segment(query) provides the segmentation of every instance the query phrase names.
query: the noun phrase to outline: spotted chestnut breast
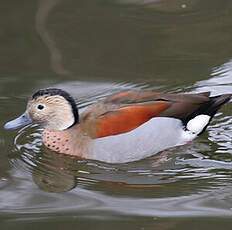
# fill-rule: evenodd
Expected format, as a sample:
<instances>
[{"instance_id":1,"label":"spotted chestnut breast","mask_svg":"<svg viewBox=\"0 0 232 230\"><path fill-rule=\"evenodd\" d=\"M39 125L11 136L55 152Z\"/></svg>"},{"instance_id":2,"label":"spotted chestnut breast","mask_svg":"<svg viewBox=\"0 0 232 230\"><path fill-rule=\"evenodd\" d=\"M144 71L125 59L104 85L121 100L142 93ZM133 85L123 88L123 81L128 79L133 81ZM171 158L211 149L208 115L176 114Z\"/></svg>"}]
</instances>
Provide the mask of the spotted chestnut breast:
<instances>
[{"instance_id":1,"label":"spotted chestnut breast","mask_svg":"<svg viewBox=\"0 0 232 230\"><path fill-rule=\"evenodd\" d=\"M73 152L71 146L71 142L70 137L67 133L63 133L54 131L44 130L43 135L43 143L50 149L57 152L61 153L65 153L70 154Z\"/></svg>"},{"instance_id":2,"label":"spotted chestnut breast","mask_svg":"<svg viewBox=\"0 0 232 230\"><path fill-rule=\"evenodd\" d=\"M5 124L5 129L14 129L22 127L33 122L44 126L43 139L43 144L53 151L88 159L100 160L112 163L119 163L137 160L147 157L171 147L184 144L194 139L204 131L220 107L231 99L231 94L211 97L209 92L194 94L173 94L134 90L120 92L112 95L88 107L84 112L79 115L77 106L74 98L66 92L60 89L49 88L40 90L34 94L28 103L26 112L16 119Z\"/></svg>"}]
</instances>

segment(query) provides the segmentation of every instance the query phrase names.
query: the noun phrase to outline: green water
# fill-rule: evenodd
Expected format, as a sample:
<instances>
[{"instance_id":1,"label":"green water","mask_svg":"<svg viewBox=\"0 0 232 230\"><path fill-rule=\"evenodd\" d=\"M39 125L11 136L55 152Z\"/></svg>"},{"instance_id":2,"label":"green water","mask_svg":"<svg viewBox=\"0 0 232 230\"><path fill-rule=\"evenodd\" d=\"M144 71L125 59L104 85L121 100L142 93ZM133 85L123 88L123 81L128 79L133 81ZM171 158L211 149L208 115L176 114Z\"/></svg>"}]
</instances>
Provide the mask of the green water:
<instances>
[{"instance_id":1,"label":"green water","mask_svg":"<svg viewBox=\"0 0 232 230\"><path fill-rule=\"evenodd\" d=\"M124 89L155 89L174 92L192 92L211 91L213 95L232 92L232 2L228 0L77 0L57 0L13 1L1 1L0 14L0 122L1 126L8 120L23 112L28 96L37 89L52 86L63 88L76 97L81 108L111 93ZM231 105L226 105L211 124L206 133L189 145L171 149L151 158L128 164L115 165L92 161L80 161L50 152L41 145L40 127L34 126L17 131L10 132L0 129L0 229L50 229L137 229L141 230L154 229L168 230L195 229L232 229L232 223L232 124Z\"/></svg>"}]
</instances>

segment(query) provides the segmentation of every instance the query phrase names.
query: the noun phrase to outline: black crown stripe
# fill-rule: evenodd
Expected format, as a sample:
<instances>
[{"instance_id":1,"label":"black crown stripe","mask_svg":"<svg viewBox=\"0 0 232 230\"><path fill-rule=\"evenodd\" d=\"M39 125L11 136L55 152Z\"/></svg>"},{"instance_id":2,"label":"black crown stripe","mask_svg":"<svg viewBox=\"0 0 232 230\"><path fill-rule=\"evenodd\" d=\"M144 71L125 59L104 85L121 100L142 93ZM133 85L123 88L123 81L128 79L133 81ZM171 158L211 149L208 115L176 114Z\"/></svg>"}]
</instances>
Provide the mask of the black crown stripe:
<instances>
[{"instance_id":1,"label":"black crown stripe","mask_svg":"<svg viewBox=\"0 0 232 230\"><path fill-rule=\"evenodd\" d=\"M75 101L72 96L63 90L56 88L46 88L48 89L43 89L39 90L35 93L33 94L32 99L36 99L41 96L54 96L58 95L61 96L66 99L69 103L71 105L74 117L75 120L73 125L72 126L78 122L79 122L79 116L77 106Z\"/></svg>"}]
</instances>

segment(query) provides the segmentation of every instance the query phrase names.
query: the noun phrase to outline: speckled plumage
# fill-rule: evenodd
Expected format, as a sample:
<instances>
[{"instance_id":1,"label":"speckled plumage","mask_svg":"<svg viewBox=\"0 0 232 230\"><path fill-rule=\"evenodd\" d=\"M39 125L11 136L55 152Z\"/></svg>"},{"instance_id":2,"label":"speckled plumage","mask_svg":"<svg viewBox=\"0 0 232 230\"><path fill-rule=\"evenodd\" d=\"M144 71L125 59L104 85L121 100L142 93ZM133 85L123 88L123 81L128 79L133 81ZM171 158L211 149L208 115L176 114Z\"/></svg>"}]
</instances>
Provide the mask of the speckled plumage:
<instances>
[{"instance_id":1,"label":"speckled plumage","mask_svg":"<svg viewBox=\"0 0 232 230\"><path fill-rule=\"evenodd\" d=\"M43 144L53 151L82 158L98 160L114 163L120 163L138 160L144 158L171 147L184 144L192 140L204 131L219 108L231 99L231 95L223 95L214 97L210 97L208 92L197 94L167 94L150 91L125 91L112 95L97 103L88 107L84 112L79 115L77 107L74 100L68 93L58 89L44 89L35 93L29 101L26 113L21 117L13 121L7 123L4 127L9 128L19 127L18 123L32 121L40 124L44 126L43 139Z\"/></svg>"}]
</instances>

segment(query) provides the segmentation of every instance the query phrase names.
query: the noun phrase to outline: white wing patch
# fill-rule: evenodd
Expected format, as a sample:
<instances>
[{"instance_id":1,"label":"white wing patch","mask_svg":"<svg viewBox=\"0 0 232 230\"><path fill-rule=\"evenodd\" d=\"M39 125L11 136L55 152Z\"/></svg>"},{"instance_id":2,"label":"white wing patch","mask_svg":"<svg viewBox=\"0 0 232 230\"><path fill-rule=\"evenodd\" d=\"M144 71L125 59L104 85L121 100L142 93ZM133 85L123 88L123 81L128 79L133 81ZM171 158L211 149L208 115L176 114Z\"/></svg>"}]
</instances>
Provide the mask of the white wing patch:
<instances>
[{"instance_id":1,"label":"white wing patch","mask_svg":"<svg viewBox=\"0 0 232 230\"><path fill-rule=\"evenodd\" d=\"M203 130L208 124L211 118L210 116L206 115L199 115L195 117L188 122L186 128L190 131L195 134L198 134L202 132Z\"/></svg>"}]
</instances>

